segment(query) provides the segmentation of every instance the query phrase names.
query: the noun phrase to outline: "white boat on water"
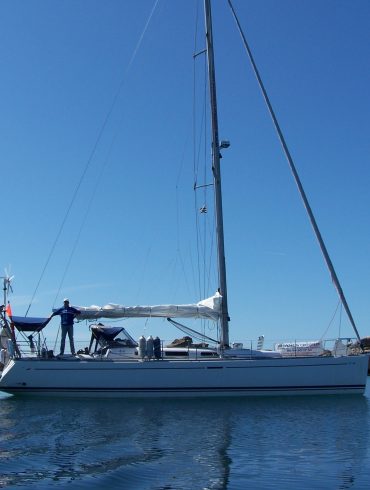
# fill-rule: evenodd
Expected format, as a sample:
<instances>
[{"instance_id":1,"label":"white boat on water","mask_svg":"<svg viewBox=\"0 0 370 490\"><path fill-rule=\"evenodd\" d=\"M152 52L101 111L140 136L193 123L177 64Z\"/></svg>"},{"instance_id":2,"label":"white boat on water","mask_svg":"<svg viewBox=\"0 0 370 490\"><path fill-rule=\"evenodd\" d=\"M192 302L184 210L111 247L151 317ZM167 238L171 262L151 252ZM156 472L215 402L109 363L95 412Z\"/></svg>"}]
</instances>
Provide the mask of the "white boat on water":
<instances>
[{"instance_id":1,"label":"white boat on water","mask_svg":"<svg viewBox=\"0 0 370 490\"><path fill-rule=\"evenodd\" d=\"M362 393L366 379L367 357L360 355L353 356L339 355L286 357L275 351L261 351L237 348L225 349L222 354L219 349L203 345L160 347L156 350L155 339L144 339L144 347L134 340L122 327L105 327L99 324L91 327L92 335L89 348L75 355L56 356L43 349L32 355L19 357L10 346L10 358L3 372L0 386L3 391L13 394L47 396L126 397L158 396L163 397L287 395ZM48 319L38 324L36 319L29 319L33 324L31 328L43 328ZM22 329L18 319L14 318L16 328Z\"/></svg>"},{"instance_id":2,"label":"white boat on water","mask_svg":"<svg viewBox=\"0 0 370 490\"><path fill-rule=\"evenodd\" d=\"M98 325L92 328L92 338L89 347L75 356L57 357L39 342L31 355L24 355L14 332L31 333L31 340L35 334L40 334L47 326L48 318L40 319L13 317L8 318L3 310L1 314L3 327L8 334L7 353L0 381L0 390L13 395L103 397L182 397L359 394L363 394L366 386L368 359L361 351L326 350L308 353L301 347L299 356L294 348L287 355L277 350L268 351L245 349L241 345L231 346L229 339L229 314L228 310L223 225L220 161L220 151L229 143L219 142L215 79L211 10L211 0L205 0L206 36L212 127L212 165L214 180L219 278L218 292L212 297L198 303L181 305L129 306L110 304L105 306L77 307L81 312L81 319L87 320L152 317L173 318L201 318L216 322L220 327L220 334L213 347L202 345L183 347L158 345L157 339L142 339L136 342L126 331ZM354 328L358 341L360 339L345 298L308 203L289 153L289 162L342 303ZM115 339L118 333L124 338Z\"/></svg>"}]
</instances>

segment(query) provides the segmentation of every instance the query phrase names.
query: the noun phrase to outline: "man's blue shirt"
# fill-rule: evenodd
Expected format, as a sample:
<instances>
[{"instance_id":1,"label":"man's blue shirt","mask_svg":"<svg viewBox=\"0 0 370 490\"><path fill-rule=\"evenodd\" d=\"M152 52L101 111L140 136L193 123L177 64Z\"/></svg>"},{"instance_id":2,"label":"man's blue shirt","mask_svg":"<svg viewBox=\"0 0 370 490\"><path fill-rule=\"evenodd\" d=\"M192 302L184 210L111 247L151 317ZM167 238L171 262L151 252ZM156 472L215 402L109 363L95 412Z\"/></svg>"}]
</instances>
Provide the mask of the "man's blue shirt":
<instances>
[{"instance_id":1,"label":"man's blue shirt","mask_svg":"<svg viewBox=\"0 0 370 490\"><path fill-rule=\"evenodd\" d=\"M73 325L73 321L75 317L76 316L80 314L80 311L75 308L69 306L67 307L64 306L54 312L52 316L59 315L61 316L61 325L66 326Z\"/></svg>"}]
</instances>

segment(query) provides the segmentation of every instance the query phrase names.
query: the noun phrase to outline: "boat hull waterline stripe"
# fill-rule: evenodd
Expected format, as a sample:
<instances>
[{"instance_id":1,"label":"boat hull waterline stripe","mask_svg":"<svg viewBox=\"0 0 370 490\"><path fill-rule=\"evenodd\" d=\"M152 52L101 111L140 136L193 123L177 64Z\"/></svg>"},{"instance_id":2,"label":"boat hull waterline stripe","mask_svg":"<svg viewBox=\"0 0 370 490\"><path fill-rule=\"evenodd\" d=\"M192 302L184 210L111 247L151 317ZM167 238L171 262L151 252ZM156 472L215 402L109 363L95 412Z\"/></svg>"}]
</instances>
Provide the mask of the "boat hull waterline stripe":
<instances>
[{"instance_id":1,"label":"boat hull waterline stripe","mask_svg":"<svg viewBox=\"0 0 370 490\"><path fill-rule=\"evenodd\" d=\"M58 388L40 387L34 387L30 388L24 387L7 387L4 391L10 394L46 394L44 395L55 393L74 396L81 394L105 394L134 396L147 395L152 395L161 396L177 394L188 396L205 396L216 395L220 396L233 394L237 396L250 394L252 396L265 393L281 395L285 393L292 395L300 393L313 394L313 393L334 394L338 392L350 394L364 392L366 385L332 385L318 387L314 385L312 386L305 386L253 387L223 387L205 388L197 387L175 388L157 388L153 387L149 388L100 388L96 387L92 388L80 388L62 387Z\"/></svg>"}]
</instances>

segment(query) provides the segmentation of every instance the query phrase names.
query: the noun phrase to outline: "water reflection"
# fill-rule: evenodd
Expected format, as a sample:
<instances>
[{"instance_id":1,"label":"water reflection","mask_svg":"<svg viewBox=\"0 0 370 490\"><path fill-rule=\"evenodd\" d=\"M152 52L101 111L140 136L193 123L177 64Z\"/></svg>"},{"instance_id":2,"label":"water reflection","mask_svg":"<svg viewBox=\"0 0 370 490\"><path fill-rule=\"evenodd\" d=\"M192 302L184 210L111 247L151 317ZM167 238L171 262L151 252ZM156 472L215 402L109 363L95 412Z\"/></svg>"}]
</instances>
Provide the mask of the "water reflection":
<instances>
[{"instance_id":1,"label":"water reflection","mask_svg":"<svg viewBox=\"0 0 370 490\"><path fill-rule=\"evenodd\" d=\"M368 461L367 446L369 430L368 425L369 405L366 397L321 397L303 398L257 400L249 404L248 414L240 414L236 423L239 431L239 437L234 439L229 451L233 463L232 467L233 487L237 487L235 483L247 479L253 488L276 488L277 479L286 488L295 488L298 484L304 488L350 488L359 477L362 482L368 480L362 469Z\"/></svg>"},{"instance_id":2,"label":"water reflection","mask_svg":"<svg viewBox=\"0 0 370 490\"><path fill-rule=\"evenodd\" d=\"M286 488L352 488L368 479L363 470L370 463L367 451L369 406L367 397L299 397L289 398L195 400L56 400L0 399L0 486L34 486L38 488L56 486L73 481L74 489L106 485L112 488L184 489L271 488L276 488L277 482Z\"/></svg>"}]
</instances>

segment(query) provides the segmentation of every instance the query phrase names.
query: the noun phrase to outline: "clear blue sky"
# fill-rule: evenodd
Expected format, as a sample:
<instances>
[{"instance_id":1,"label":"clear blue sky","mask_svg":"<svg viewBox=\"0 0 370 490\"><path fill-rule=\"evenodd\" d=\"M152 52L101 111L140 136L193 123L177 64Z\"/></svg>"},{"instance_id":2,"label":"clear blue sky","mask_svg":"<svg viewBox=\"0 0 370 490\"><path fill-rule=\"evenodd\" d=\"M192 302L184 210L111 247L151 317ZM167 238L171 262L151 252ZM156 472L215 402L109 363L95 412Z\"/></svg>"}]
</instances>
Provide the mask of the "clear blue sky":
<instances>
[{"instance_id":1,"label":"clear blue sky","mask_svg":"<svg viewBox=\"0 0 370 490\"><path fill-rule=\"evenodd\" d=\"M29 316L47 316L67 295L75 305L117 303L129 305L195 302L216 289L215 274L199 292L194 218L193 165L193 64L196 0L160 0L138 50L138 43L155 0L35 0L31 1L3 0L0 5L0 50L1 68L0 154L2 170L2 223L1 268L12 267L14 293L10 298L14 314L24 315L63 222L63 228L41 281ZM279 0L233 0L237 10L361 335L370 335L370 28L370 3L366 0ZM220 137L232 141L222 160L225 230L232 341L255 339L262 333L269 339L316 339L324 333L336 309L338 300L237 32L226 1L216 0L213 4ZM122 322L137 338L143 332L169 339L181 336L163 321L146 323L133 320ZM353 335L343 311L341 322L338 313L329 330L329 335ZM200 129L201 83L197 77L197 133ZM209 156L209 141L199 144L200 161ZM98 136L120 86L121 90L99 141ZM212 211L199 217L200 225L212 220ZM204 48L199 21L197 50ZM85 337L87 326L77 326L77 336ZM85 170L69 215L65 215ZM202 73L203 59L196 60L198 76ZM57 319L45 336L52 338Z\"/></svg>"}]
</instances>

